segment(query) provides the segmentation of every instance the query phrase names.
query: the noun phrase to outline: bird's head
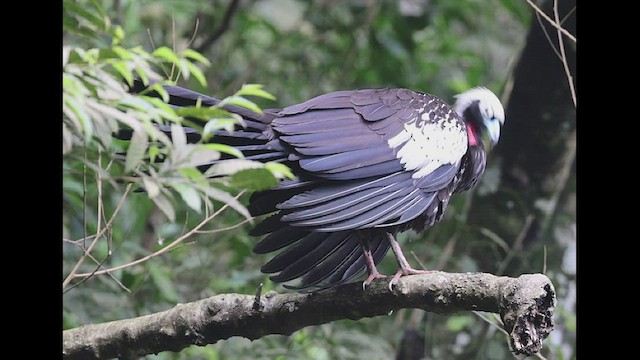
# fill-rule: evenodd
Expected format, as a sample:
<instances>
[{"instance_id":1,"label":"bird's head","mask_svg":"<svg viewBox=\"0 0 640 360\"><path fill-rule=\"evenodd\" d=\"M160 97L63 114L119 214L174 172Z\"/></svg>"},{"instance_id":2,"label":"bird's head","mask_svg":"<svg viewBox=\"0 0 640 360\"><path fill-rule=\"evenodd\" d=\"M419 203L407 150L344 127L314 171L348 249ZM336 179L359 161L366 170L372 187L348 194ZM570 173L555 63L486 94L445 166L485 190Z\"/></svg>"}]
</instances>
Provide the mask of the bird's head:
<instances>
[{"instance_id":1,"label":"bird's head","mask_svg":"<svg viewBox=\"0 0 640 360\"><path fill-rule=\"evenodd\" d=\"M488 137L492 147L499 141L501 127L504 123L505 119L505 114L504 109L500 101L496 95L488 89L484 87L476 87L457 95L454 107L456 111L464 120L466 124L469 137L469 144L473 146L477 145L483 137Z\"/></svg>"}]
</instances>

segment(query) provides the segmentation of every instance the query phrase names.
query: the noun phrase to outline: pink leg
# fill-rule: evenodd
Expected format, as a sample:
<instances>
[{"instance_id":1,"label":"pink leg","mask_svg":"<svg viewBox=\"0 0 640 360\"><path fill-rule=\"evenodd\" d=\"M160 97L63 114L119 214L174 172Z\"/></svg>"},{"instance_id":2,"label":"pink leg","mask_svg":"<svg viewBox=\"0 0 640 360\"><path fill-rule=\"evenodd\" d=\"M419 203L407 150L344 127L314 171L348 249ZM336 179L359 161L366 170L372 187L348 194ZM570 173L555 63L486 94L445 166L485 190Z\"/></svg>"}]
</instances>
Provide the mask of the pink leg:
<instances>
[{"instance_id":1,"label":"pink leg","mask_svg":"<svg viewBox=\"0 0 640 360\"><path fill-rule=\"evenodd\" d=\"M361 245L363 252L366 266L368 275L367 279L362 283L363 290L370 285L372 281L378 278L386 278L386 275L381 274L377 269L375 263L370 247L370 243L369 239L359 234L360 238Z\"/></svg>"},{"instance_id":2,"label":"pink leg","mask_svg":"<svg viewBox=\"0 0 640 360\"><path fill-rule=\"evenodd\" d=\"M401 249L399 244L393 235L387 232L387 239L395 255L400 268L396 274L393 277L389 283L389 289L393 292L393 288L399 279L400 277L404 276L422 274L427 274L433 272L432 270L420 270L412 268L406 259Z\"/></svg>"}]
</instances>

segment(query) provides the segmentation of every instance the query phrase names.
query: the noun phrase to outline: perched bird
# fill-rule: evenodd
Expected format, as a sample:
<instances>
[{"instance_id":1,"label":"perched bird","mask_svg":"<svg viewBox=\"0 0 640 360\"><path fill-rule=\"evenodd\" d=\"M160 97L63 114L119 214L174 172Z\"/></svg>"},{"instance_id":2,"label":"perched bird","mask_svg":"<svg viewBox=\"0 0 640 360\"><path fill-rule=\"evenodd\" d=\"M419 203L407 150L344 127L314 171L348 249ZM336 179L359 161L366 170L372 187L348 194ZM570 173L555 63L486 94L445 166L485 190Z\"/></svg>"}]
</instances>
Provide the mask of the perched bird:
<instances>
[{"instance_id":1,"label":"perched bird","mask_svg":"<svg viewBox=\"0 0 640 360\"><path fill-rule=\"evenodd\" d=\"M331 92L282 109L266 110L263 115L238 107L226 105L226 109L243 116L246 125L231 132L221 130L211 141L234 146L245 154L247 159L282 162L290 167L296 176L294 180L285 180L269 190L256 192L250 198L248 208L252 216L269 215L250 232L255 236L265 236L255 245L254 253L265 254L282 250L260 269L275 282L299 281L289 288L331 287L347 282L366 270L368 275L362 287L383 276L375 268L391 247L400 268L389 282L391 288L401 276L428 272L410 267L396 239L396 234L411 229L421 233L442 218L452 194L470 189L475 186L486 167L485 140L492 146L498 142L504 119L504 109L496 95L484 87L477 87L457 95L453 108L436 96L400 88L370 89ZM199 98L203 105L216 105L220 100L177 86L167 86L166 90L170 96L170 104L177 106L194 105ZM142 83L137 83L134 92L143 89Z\"/></svg>"}]
</instances>

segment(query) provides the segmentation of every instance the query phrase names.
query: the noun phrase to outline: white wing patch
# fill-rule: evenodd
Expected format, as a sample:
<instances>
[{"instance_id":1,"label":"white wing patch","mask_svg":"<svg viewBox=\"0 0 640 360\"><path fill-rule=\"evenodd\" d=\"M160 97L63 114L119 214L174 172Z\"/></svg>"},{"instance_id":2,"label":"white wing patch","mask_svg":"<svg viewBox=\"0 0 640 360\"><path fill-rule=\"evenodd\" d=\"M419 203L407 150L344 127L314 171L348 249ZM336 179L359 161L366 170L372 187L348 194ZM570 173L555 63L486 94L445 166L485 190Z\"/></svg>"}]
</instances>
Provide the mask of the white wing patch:
<instances>
[{"instance_id":1,"label":"white wing patch","mask_svg":"<svg viewBox=\"0 0 640 360\"><path fill-rule=\"evenodd\" d=\"M416 126L416 122L406 123L402 132L386 141L390 147L397 150L396 155L407 171L416 171L411 177L416 178L424 177L442 165L458 163L467 150L468 142L466 132L458 121L452 121L447 117L432 122L426 121L421 123L421 127Z\"/></svg>"}]
</instances>

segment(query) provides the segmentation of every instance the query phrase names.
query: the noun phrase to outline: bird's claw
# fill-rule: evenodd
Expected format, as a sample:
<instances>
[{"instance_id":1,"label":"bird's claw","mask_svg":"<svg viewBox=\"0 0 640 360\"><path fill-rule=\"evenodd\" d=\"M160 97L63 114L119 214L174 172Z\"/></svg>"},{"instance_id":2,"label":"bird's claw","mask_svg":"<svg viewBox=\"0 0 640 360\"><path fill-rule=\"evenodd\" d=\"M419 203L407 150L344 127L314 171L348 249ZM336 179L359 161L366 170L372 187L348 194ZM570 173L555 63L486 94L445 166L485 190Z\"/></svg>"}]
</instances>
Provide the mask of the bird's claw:
<instances>
[{"instance_id":1,"label":"bird's claw","mask_svg":"<svg viewBox=\"0 0 640 360\"><path fill-rule=\"evenodd\" d=\"M427 274L434 272L434 270L421 270L410 268L406 269L402 269L398 270L396 274L394 275L389 283L388 287L391 292L394 292L394 288L397 284L400 278L404 276L412 275Z\"/></svg>"},{"instance_id":2,"label":"bird's claw","mask_svg":"<svg viewBox=\"0 0 640 360\"><path fill-rule=\"evenodd\" d=\"M370 285L373 280L381 278L385 278L388 276L375 272L377 273L370 274L365 281L363 281L362 286L363 292L366 288L366 287Z\"/></svg>"}]
</instances>

